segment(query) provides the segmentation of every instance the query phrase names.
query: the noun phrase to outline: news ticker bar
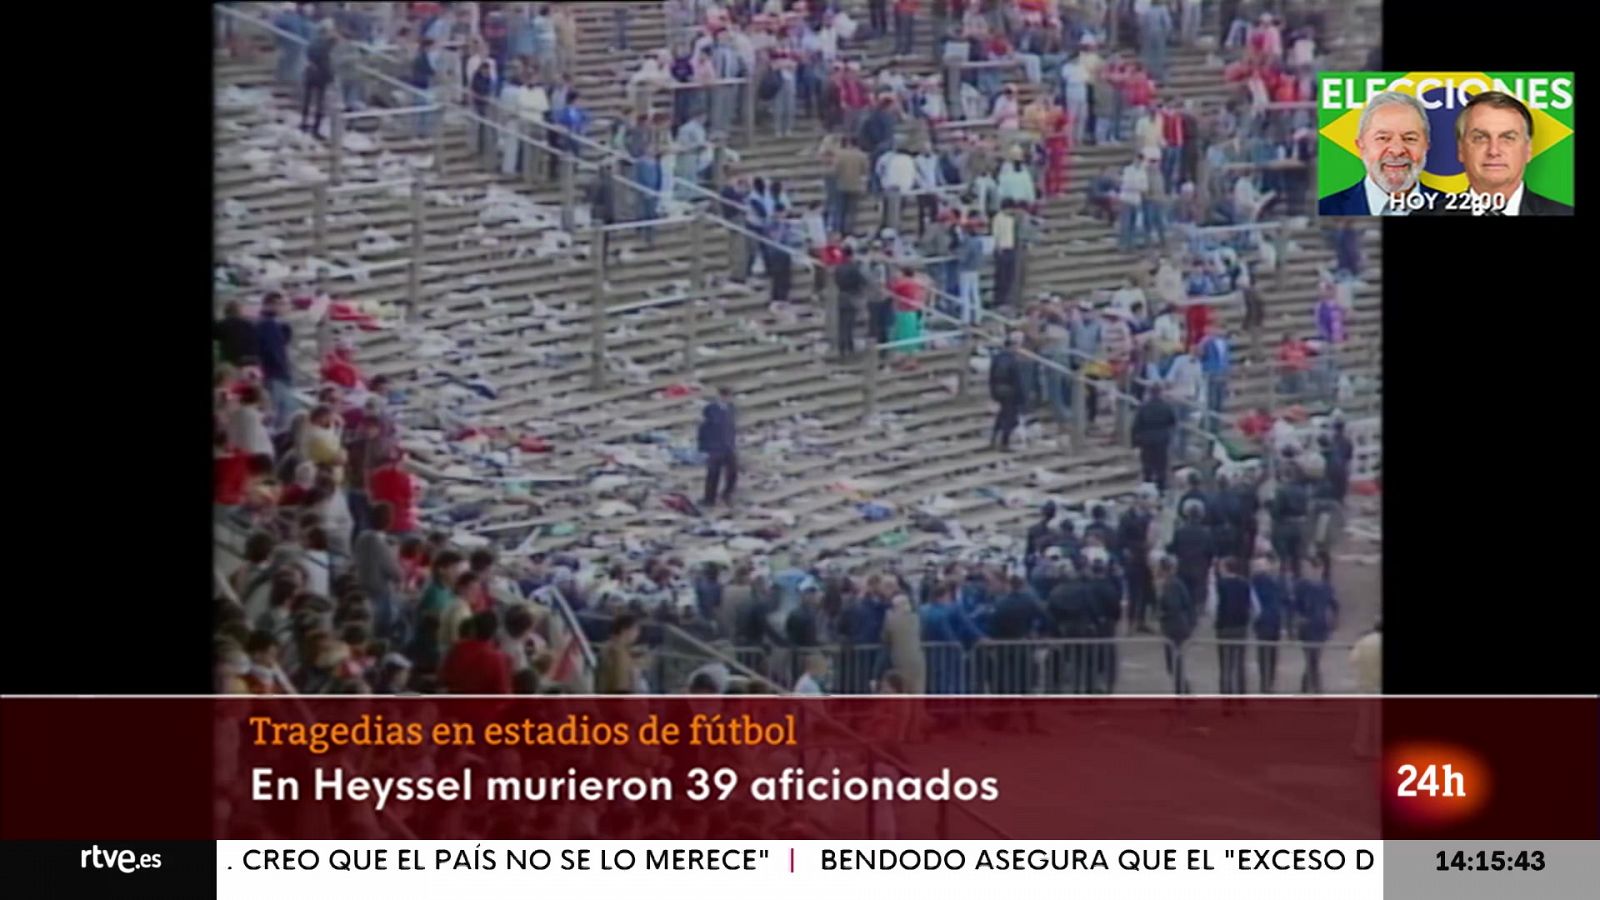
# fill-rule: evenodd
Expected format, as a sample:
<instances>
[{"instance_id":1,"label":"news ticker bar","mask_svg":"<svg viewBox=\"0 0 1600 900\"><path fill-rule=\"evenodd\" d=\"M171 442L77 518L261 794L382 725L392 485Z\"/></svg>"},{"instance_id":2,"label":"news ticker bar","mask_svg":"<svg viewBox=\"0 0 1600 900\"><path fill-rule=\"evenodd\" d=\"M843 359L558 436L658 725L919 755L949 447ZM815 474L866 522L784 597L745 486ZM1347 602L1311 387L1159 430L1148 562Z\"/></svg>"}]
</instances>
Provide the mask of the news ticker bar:
<instances>
[{"instance_id":1,"label":"news ticker bar","mask_svg":"<svg viewBox=\"0 0 1600 900\"><path fill-rule=\"evenodd\" d=\"M913 891L919 900L968 899L984 891L1090 891L1135 898L1283 898L1406 898L1438 896L1472 900L1518 896L1562 900L1591 897L1600 875L1600 845L1593 841L1083 841L1079 842L909 841L383 841L239 841L167 843L89 842L6 842L0 870L9 885L51 891L89 889L106 898L165 895L238 898L349 897L352 891L377 891L387 898L454 896L517 897L539 894L698 897L757 892L766 900L814 900L818 891Z\"/></svg>"}]
</instances>

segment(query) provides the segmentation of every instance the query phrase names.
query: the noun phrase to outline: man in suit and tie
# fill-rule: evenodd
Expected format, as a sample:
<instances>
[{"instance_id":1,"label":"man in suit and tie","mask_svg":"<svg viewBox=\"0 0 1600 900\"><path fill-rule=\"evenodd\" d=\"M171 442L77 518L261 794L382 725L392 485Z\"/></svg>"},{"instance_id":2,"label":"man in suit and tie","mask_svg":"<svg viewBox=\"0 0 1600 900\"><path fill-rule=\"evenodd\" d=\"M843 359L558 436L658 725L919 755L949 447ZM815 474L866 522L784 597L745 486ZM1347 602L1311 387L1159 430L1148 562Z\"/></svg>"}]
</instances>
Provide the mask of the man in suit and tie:
<instances>
[{"instance_id":1,"label":"man in suit and tie","mask_svg":"<svg viewBox=\"0 0 1600 900\"><path fill-rule=\"evenodd\" d=\"M719 389L717 397L705 406L698 436L700 451L706 455L707 470L705 483L704 504L707 508L714 506L718 498L718 483L722 485L721 495L723 500L730 503L737 482L738 466L736 448L737 438L736 413L732 402L733 390L725 385Z\"/></svg>"},{"instance_id":2,"label":"man in suit and tie","mask_svg":"<svg viewBox=\"0 0 1600 900\"><path fill-rule=\"evenodd\" d=\"M1407 215L1413 211L1414 197L1422 197L1421 208L1426 208L1430 194L1434 205L1441 205L1443 194L1420 184L1419 178L1429 149L1431 134L1426 110L1414 96L1387 90L1373 96L1360 115L1356 144L1366 168L1366 177L1350 187L1320 199L1318 214L1328 216Z\"/></svg>"},{"instance_id":3,"label":"man in suit and tie","mask_svg":"<svg viewBox=\"0 0 1600 900\"><path fill-rule=\"evenodd\" d=\"M1442 215L1535 216L1573 216L1573 207L1532 192L1524 182L1525 169L1532 156L1533 119L1527 107L1515 97L1499 91L1487 91L1473 96L1456 120L1457 156L1464 167L1474 202L1460 203L1458 208L1446 208L1442 202L1429 214Z\"/></svg>"}]
</instances>

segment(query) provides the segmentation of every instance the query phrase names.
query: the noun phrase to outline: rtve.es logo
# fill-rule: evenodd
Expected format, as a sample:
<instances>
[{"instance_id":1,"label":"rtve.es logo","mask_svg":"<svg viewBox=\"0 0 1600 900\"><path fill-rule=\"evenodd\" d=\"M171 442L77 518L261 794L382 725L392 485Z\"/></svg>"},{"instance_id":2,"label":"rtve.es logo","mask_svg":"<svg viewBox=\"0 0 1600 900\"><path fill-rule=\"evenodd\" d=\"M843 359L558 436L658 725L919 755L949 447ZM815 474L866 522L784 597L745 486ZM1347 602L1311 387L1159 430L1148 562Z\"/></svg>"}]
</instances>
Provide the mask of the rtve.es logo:
<instances>
[{"instance_id":1,"label":"rtve.es logo","mask_svg":"<svg viewBox=\"0 0 1600 900\"><path fill-rule=\"evenodd\" d=\"M136 855L132 850L125 849L118 851L107 849L103 850L96 844L80 852L80 868L114 869L123 873L130 873L143 869L157 869L161 867L160 853Z\"/></svg>"}]
</instances>

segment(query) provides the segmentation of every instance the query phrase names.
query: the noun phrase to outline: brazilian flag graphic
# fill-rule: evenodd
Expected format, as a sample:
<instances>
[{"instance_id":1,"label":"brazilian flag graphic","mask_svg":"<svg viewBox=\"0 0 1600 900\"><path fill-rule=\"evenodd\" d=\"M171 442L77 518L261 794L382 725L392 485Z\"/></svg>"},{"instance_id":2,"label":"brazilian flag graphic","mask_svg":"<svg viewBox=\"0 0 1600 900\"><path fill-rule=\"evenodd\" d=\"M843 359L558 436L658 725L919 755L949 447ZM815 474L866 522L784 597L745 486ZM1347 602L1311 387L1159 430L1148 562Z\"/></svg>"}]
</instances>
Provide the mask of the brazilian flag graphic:
<instances>
[{"instance_id":1,"label":"brazilian flag graphic","mask_svg":"<svg viewBox=\"0 0 1600 900\"><path fill-rule=\"evenodd\" d=\"M1566 205L1574 205L1574 132L1573 73L1569 72L1331 72L1319 74L1318 95L1319 132L1318 197L1324 197L1349 187L1365 177L1366 170L1356 145L1359 120L1367 98L1381 91L1392 90L1418 97L1428 109L1431 140L1420 182L1444 193L1460 193L1469 187L1457 150L1455 131L1457 117L1471 97L1489 90L1502 90L1528 105L1533 120L1532 157L1523 175L1528 190Z\"/></svg>"}]
</instances>

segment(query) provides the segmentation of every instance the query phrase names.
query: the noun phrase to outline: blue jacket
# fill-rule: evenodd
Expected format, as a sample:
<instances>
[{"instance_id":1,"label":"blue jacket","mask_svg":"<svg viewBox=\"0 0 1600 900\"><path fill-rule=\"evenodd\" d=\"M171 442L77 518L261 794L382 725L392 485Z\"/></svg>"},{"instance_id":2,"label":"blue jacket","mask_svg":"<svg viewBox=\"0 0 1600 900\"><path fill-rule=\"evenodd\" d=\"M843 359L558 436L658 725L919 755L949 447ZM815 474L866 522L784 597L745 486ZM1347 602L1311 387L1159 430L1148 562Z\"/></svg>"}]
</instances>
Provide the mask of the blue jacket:
<instances>
[{"instance_id":1,"label":"blue jacket","mask_svg":"<svg viewBox=\"0 0 1600 900\"><path fill-rule=\"evenodd\" d=\"M1255 639L1265 641L1276 641L1282 637L1283 591L1281 579L1265 572L1252 575L1251 586L1255 592L1259 606L1259 611L1254 624Z\"/></svg>"},{"instance_id":2,"label":"blue jacket","mask_svg":"<svg viewBox=\"0 0 1600 900\"><path fill-rule=\"evenodd\" d=\"M644 187L659 191L662 187L662 172L660 164L654 157L642 156L634 160L635 172L635 181ZM657 198L653 196L645 198L650 202L655 202Z\"/></svg>"},{"instance_id":3,"label":"blue jacket","mask_svg":"<svg viewBox=\"0 0 1600 900\"><path fill-rule=\"evenodd\" d=\"M969 648L984 636L963 610L954 604L929 603L921 608L922 637L925 642L947 643L958 641Z\"/></svg>"},{"instance_id":4,"label":"blue jacket","mask_svg":"<svg viewBox=\"0 0 1600 900\"><path fill-rule=\"evenodd\" d=\"M429 53L419 51L413 58L411 65L411 74L410 83L415 87L422 89L430 89L436 74L434 62Z\"/></svg>"},{"instance_id":5,"label":"blue jacket","mask_svg":"<svg viewBox=\"0 0 1600 900\"><path fill-rule=\"evenodd\" d=\"M736 413L732 406L718 400L709 403L705 406L698 436L700 451L709 455L730 455L736 450Z\"/></svg>"},{"instance_id":6,"label":"blue jacket","mask_svg":"<svg viewBox=\"0 0 1600 900\"><path fill-rule=\"evenodd\" d=\"M1338 604L1330 584L1322 581L1302 578L1295 585L1295 604L1299 619L1299 640L1307 642L1323 642L1329 638L1332 628L1332 621L1338 610Z\"/></svg>"},{"instance_id":7,"label":"blue jacket","mask_svg":"<svg viewBox=\"0 0 1600 900\"><path fill-rule=\"evenodd\" d=\"M1240 576L1224 576L1216 580L1217 602L1217 609L1215 613L1215 626L1219 633L1225 629L1243 629L1249 624L1251 617L1250 583Z\"/></svg>"},{"instance_id":8,"label":"blue jacket","mask_svg":"<svg viewBox=\"0 0 1600 900\"><path fill-rule=\"evenodd\" d=\"M998 639L1023 639L1038 634L1048 634L1051 625L1049 617L1037 596L1029 588L1024 590L1007 594L996 603L991 618L991 631Z\"/></svg>"},{"instance_id":9,"label":"blue jacket","mask_svg":"<svg viewBox=\"0 0 1600 900\"><path fill-rule=\"evenodd\" d=\"M850 642L860 645L876 644L881 642L883 626L889 606L879 597L863 597L845 610L841 630Z\"/></svg>"},{"instance_id":10,"label":"blue jacket","mask_svg":"<svg viewBox=\"0 0 1600 900\"><path fill-rule=\"evenodd\" d=\"M1209 376L1224 376L1228 374L1231 367L1231 349L1226 341L1218 337L1205 338L1200 347L1200 362L1203 373Z\"/></svg>"},{"instance_id":11,"label":"blue jacket","mask_svg":"<svg viewBox=\"0 0 1600 900\"><path fill-rule=\"evenodd\" d=\"M569 103L556 115L556 123L576 135L583 136L587 130L590 115L581 108Z\"/></svg>"},{"instance_id":12,"label":"blue jacket","mask_svg":"<svg viewBox=\"0 0 1600 900\"><path fill-rule=\"evenodd\" d=\"M1320 199L1318 205L1319 215L1338 216L1358 216L1379 215L1378 211L1371 210L1368 203L1365 186L1366 177L1362 179L1350 187ZM1423 185L1418 188L1424 196L1442 197L1442 193ZM1433 200L1437 205L1441 200Z\"/></svg>"},{"instance_id":13,"label":"blue jacket","mask_svg":"<svg viewBox=\"0 0 1600 900\"><path fill-rule=\"evenodd\" d=\"M722 587L720 582L707 578L701 578L696 580L694 585L697 603L701 615L708 620L713 619L723 600Z\"/></svg>"},{"instance_id":14,"label":"blue jacket","mask_svg":"<svg viewBox=\"0 0 1600 900\"><path fill-rule=\"evenodd\" d=\"M291 330L289 326L272 315L263 314L256 324L259 358L265 380L292 381L289 359L289 347L291 339Z\"/></svg>"}]
</instances>

